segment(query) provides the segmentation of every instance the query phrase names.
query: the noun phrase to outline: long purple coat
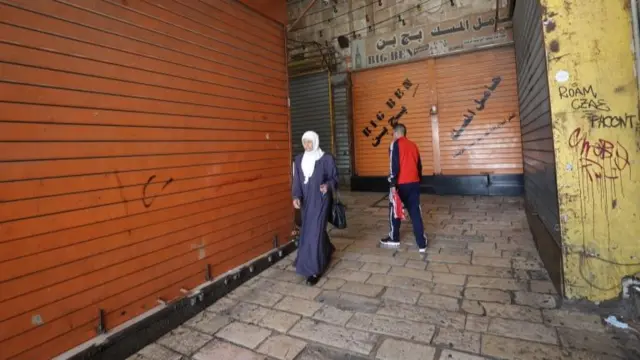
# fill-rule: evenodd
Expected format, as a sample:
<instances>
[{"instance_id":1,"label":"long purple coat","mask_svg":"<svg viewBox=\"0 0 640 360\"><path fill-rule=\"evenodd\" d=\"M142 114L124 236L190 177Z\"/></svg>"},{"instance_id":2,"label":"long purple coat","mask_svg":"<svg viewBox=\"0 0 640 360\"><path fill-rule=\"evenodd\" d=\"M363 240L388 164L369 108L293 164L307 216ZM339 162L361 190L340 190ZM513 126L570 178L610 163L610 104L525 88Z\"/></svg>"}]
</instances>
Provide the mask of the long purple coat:
<instances>
[{"instance_id":1,"label":"long purple coat","mask_svg":"<svg viewBox=\"0 0 640 360\"><path fill-rule=\"evenodd\" d=\"M314 171L307 184L304 184L304 177L301 166L302 154L296 156L294 163L293 185L292 192L293 197L301 200L302 204L301 211L302 225L296 262L296 272L305 277L322 275L329 263L332 254L335 250L334 246L331 244L326 230L332 202L331 188L338 189L338 173L335 161L332 155L325 153L315 164ZM320 191L320 184L327 184L330 190L324 196Z\"/></svg>"}]
</instances>

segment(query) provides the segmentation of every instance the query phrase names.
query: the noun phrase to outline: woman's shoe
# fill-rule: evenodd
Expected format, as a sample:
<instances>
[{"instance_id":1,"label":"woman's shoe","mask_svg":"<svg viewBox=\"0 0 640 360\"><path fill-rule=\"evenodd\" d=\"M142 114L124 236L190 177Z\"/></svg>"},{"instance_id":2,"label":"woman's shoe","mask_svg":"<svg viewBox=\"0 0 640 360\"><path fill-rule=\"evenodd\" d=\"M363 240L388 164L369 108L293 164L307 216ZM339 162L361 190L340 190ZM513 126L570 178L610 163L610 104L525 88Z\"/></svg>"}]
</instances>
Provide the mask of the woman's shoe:
<instances>
[{"instance_id":1,"label":"woman's shoe","mask_svg":"<svg viewBox=\"0 0 640 360\"><path fill-rule=\"evenodd\" d=\"M319 280L319 277L315 275L313 276L311 276L306 279L306 283L307 285L312 286L316 285Z\"/></svg>"}]
</instances>

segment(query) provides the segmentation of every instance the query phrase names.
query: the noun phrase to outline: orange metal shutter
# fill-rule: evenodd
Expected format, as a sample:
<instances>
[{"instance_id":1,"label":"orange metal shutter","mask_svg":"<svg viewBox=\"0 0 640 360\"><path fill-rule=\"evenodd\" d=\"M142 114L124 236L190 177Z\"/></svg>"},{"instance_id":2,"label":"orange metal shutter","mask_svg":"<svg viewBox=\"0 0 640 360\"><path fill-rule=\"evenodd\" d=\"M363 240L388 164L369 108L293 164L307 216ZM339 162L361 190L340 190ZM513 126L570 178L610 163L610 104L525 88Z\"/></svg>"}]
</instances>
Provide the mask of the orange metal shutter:
<instances>
[{"instance_id":1,"label":"orange metal shutter","mask_svg":"<svg viewBox=\"0 0 640 360\"><path fill-rule=\"evenodd\" d=\"M408 138L415 142L420 149L423 166L423 175L429 175L433 174L433 158L431 120L430 116L431 96L428 82L427 61L413 63L357 72L352 75L353 85L353 125L356 171L358 176L387 176L389 172L389 163L388 152L392 135L392 129L389 120L393 117L401 114L399 122L407 126Z\"/></svg>"},{"instance_id":2,"label":"orange metal shutter","mask_svg":"<svg viewBox=\"0 0 640 360\"><path fill-rule=\"evenodd\" d=\"M107 2L92 0L47 1L11 0L0 4L0 268L0 359L48 359L94 337L100 309L104 310L109 330L157 305L158 299L171 300L205 281L206 265L210 265L214 277L271 249L275 234L284 240L291 230L290 191L290 156L284 28L232 0Z\"/></svg>"},{"instance_id":3,"label":"orange metal shutter","mask_svg":"<svg viewBox=\"0 0 640 360\"><path fill-rule=\"evenodd\" d=\"M519 121L517 89L514 48L507 47L436 59L436 71L439 112L438 118L439 124L440 161L443 175L515 174L523 173L521 134Z\"/></svg>"}]
</instances>

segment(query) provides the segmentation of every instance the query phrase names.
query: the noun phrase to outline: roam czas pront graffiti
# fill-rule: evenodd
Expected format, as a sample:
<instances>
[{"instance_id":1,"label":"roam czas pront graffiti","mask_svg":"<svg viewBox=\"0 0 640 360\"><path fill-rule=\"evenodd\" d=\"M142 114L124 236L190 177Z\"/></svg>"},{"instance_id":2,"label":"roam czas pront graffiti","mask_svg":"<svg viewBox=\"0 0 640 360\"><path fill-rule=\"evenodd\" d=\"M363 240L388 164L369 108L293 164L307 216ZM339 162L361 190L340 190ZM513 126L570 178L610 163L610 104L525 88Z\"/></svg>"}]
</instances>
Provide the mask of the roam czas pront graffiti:
<instances>
[{"instance_id":1,"label":"roam czas pront graffiti","mask_svg":"<svg viewBox=\"0 0 640 360\"><path fill-rule=\"evenodd\" d=\"M489 86L484 85L487 90L484 91L483 96L480 100L473 100L476 104L476 111L468 109L466 114L463 115L463 123L459 129L453 129L451 135L452 140L456 140L460 137L467 127L472 121L477 114L476 112L477 110L479 112L483 110L487 101L491 96L498 86L502 80L501 76L497 76L492 79L492 84Z\"/></svg>"},{"instance_id":2,"label":"roam czas pront graffiti","mask_svg":"<svg viewBox=\"0 0 640 360\"><path fill-rule=\"evenodd\" d=\"M402 86L405 90L398 88L394 93L394 95L397 100L401 100L404 96L406 91L410 90L413 85L407 77L402 84ZM401 105L400 110L397 114L387 119L387 123L393 128L398 123L402 116L408 112L407 108L403 105ZM382 129L372 142L372 146L375 147L379 146L383 137L389 133L388 127L384 124ZM381 111L379 111L376 116L376 120L371 120L369 123L373 129L378 128L379 123L385 119L385 114ZM397 104L393 97L392 97L387 100L386 104L389 109L394 109ZM361 132L367 137L372 136L372 130L367 125Z\"/></svg>"}]
</instances>

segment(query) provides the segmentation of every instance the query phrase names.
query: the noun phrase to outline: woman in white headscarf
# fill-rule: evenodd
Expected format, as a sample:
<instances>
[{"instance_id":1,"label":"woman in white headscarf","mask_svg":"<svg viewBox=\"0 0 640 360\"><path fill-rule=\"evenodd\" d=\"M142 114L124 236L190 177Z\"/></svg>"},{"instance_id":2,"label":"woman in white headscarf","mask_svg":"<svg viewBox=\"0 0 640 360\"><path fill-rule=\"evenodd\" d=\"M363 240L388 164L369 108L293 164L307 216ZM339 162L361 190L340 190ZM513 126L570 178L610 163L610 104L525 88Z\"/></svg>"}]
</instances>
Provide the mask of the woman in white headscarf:
<instances>
[{"instance_id":1,"label":"woman in white headscarf","mask_svg":"<svg viewBox=\"0 0 640 360\"><path fill-rule=\"evenodd\" d=\"M303 154L296 156L293 166L293 204L295 208L301 210L302 224L296 266L297 273L306 277L308 285L315 285L328 266L331 256L335 249L331 243L326 229L333 199L332 192L338 189L338 172L333 156L322 151L319 146L319 137L314 131L307 131L302 137L302 142L305 150Z\"/></svg>"}]
</instances>

